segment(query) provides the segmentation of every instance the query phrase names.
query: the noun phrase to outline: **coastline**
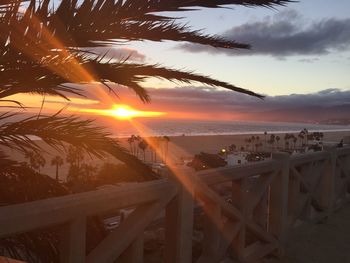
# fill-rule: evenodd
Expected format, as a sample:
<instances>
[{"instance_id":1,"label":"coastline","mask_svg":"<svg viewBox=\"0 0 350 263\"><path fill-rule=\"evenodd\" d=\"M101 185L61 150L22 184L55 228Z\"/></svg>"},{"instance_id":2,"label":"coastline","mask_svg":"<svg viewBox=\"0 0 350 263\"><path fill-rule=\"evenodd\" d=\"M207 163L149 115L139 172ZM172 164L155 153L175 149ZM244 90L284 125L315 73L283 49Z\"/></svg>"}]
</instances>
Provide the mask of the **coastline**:
<instances>
[{"instance_id":1,"label":"coastline","mask_svg":"<svg viewBox=\"0 0 350 263\"><path fill-rule=\"evenodd\" d=\"M173 154L174 157L179 157L179 152L175 152L178 147L188 152L189 157L201 151L209 153L217 153L221 149L227 147L232 144L236 145L238 149L245 146L244 140L249 137L254 136L260 136L260 141L264 143L264 134L258 133L249 133L245 134L225 135L208 135L186 136L170 136L169 152L172 146L175 151ZM324 132L324 136L323 141L330 144L335 144L345 137L350 136L350 131L332 131L330 132ZM280 145L284 144L283 138L286 133L269 133L267 135L267 140L271 134L277 135L281 137ZM182 156L187 158L188 156Z\"/></svg>"},{"instance_id":2,"label":"coastline","mask_svg":"<svg viewBox=\"0 0 350 263\"><path fill-rule=\"evenodd\" d=\"M241 136L239 135L249 136L264 135L264 131L250 131L244 132L240 131L238 132L225 132L219 133L215 132L209 133L210 132L197 133L193 133L185 134L187 133L180 134L182 133L176 133L173 135L169 135L165 134L159 135L157 134L148 136L146 137L167 136L171 138L184 137L182 136L193 137L214 136ZM337 133L349 133L350 136L350 125L348 128L330 129L313 129L307 130L310 132ZM268 132L268 134L283 135L287 133L294 134L296 134L300 132L300 130L282 130L278 131L272 131ZM115 135L111 137L113 138L122 140L130 137L130 135L123 135L119 136Z\"/></svg>"},{"instance_id":3,"label":"coastline","mask_svg":"<svg viewBox=\"0 0 350 263\"><path fill-rule=\"evenodd\" d=\"M258 133L249 133L245 134L221 135L206 135L184 136L169 136L168 151L167 158L171 159L176 162L181 159L188 159L201 152L214 153L218 153L223 148L227 148L230 144L235 144L238 150L246 145L244 140L254 135L260 137L260 142L264 143L265 139L264 134ZM63 154L56 151L42 142L41 141L37 141L48 154L44 156L46 159L46 165L40 170L45 174L55 177L55 167L50 165L52 158L57 155L61 155ZM350 136L350 131L333 131L331 132L324 132L324 136L323 141L328 144L335 145L344 137ZM100 166L104 163L117 163L120 162L113 157L109 156L102 159L92 158L85 156L85 162L95 166ZM25 161L24 157L20 154L12 150L7 150L6 153L12 158L20 162ZM60 168L60 177L64 179L67 173L68 173L69 165L65 160L64 163ZM126 138L117 138L121 146L130 151L130 146ZM148 148L146 151L146 161L151 161L152 152ZM284 144L283 139L285 133L272 133L281 137L280 146ZM267 141L268 139L271 133L267 133ZM158 162L161 160L158 157Z\"/></svg>"}]
</instances>

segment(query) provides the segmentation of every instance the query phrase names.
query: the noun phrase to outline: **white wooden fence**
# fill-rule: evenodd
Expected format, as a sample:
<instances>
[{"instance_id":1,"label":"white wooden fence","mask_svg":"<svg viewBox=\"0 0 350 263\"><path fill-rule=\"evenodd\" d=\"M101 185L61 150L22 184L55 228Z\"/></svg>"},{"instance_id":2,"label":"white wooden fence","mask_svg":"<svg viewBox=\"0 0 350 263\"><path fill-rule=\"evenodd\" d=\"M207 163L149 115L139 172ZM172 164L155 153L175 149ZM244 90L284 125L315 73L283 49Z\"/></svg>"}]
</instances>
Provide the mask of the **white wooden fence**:
<instances>
[{"instance_id":1,"label":"white wooden fence","mask_svg":"<svg viewBox=\"0 0 350 263\"><path fill-rule=\"evenodd\" d=\"M144 262L143 251L143 236L145 229L157 216L164 211L165 244L163 262L175 263L188 263L193 261L192 246L194 207L201 206L205 220L203 229L202 252L195 262L218 262L229 256L241 262L252 262L271 254L282 257L285 243L289 232L295 224L304 220L316 220L329 215L347 201L350 190L350 148L340 148L316 153L304 154L291 157L287 154L275 154L271 160L231 167L210 170L194 173L188 169L176 171L176 175L172 178L122 187L116 187L56 198L9 206L0 207L0 238L56 225L61 225L61 248L60 252L61 262L68 263L99 263L128 262L139 263ZM86 253L86 217L115 213L121 209L131 207L136 209L89 254ZM230 189L229 195L221 189Z\"/></svg>"}]
</instances>

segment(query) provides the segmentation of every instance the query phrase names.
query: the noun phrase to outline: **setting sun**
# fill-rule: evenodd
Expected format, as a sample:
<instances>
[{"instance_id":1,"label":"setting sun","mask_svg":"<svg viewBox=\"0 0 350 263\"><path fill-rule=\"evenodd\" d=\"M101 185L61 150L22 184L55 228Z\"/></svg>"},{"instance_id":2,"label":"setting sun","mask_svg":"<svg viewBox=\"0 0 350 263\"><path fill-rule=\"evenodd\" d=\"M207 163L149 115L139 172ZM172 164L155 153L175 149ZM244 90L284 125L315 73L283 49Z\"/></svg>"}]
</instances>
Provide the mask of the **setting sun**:
<instances>
[{"instance_id":1,"label":"setting sun","mask_svg":"<svg viewBox=\"0 0 350 263\"><path fill-rule=\"evenodd\" d=\"M105 110L101 109L83 109L79 111L90 113L107 116L114 117L118 119L122 119L127 120L139 117L157 117L167 114L164 112L144 111L142 111L134 109L127 105L114 105L112 109L107 109Z\"/></svg>"}]
</instances>

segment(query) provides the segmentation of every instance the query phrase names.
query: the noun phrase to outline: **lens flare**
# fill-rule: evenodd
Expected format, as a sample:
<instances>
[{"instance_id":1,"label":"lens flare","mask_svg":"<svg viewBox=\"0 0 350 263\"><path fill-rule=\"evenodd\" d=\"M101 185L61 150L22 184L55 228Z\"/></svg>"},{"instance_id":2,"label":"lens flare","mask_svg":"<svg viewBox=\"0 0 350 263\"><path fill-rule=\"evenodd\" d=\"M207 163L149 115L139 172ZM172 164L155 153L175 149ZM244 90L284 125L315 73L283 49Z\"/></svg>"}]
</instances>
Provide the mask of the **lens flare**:
<instances>
[{"instance_id":1,"label":"lens flare","mask_svg":"<svg viewBox=\"0 0 350 263\"><path fill-rule=\"evenodd\" d=\"M143 117L158 117L166 114L165 112L145 111L136 110L127 105L114 105L112 109L82 109L79 111L83 112L95 114L100 115L108 116L123 120L129 120L134 118Z\"/></svg>"}]
</instances>

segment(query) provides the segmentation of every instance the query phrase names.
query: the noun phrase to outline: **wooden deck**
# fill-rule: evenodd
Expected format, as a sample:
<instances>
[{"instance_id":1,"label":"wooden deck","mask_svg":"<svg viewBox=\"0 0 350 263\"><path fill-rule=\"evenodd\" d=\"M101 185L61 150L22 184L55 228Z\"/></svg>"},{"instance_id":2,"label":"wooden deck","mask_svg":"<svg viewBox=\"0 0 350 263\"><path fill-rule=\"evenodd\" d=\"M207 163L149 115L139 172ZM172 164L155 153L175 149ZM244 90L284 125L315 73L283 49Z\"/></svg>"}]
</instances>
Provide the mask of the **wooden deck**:
<instances>
[{"instance_id":1,"label":"wooden deck","mask_svg":"<svg viewBox=\"0 0 350 263\"><path fill-rule=\"evenodd\" d=\"M304 223L295 229L290 235L287 243L285 256L281 259L271 259L262 261L265 263L343 263L350 263L350 204L347 204L346 206L333 214L328 218L318 223Z\"/></svg>"}]
</instances>

